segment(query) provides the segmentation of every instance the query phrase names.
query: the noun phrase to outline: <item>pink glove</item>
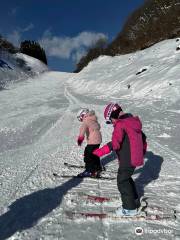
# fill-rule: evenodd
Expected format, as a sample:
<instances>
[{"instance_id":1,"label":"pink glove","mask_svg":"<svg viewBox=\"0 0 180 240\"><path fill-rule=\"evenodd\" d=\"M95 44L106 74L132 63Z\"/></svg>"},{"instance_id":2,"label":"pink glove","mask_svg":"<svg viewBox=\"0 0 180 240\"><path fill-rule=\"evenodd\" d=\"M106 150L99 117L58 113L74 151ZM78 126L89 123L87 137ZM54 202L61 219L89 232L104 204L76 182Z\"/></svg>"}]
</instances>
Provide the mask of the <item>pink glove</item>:
<instances>
[{"instance_id":1,"label":"pink glove","mask_svg":"<svg viewBox=\"0 0 180 240\"><path fill-rule=\"evenodd\" d=\"M79 145L80 147L84 139L84 136L79 136L77 140L78 147Z\"/></svg>"},{"instance_id":2,"label":"pink glove","mask_svg":"<svg viewBox=\"0 0 180 240\"><path fill-rule=\"evenodd\" d=\"M101 157L111 152L111 151L108 145L105 145L101 148L97 149L93 151L93 154L99 157Z\"/></svg>"}]
</instances>

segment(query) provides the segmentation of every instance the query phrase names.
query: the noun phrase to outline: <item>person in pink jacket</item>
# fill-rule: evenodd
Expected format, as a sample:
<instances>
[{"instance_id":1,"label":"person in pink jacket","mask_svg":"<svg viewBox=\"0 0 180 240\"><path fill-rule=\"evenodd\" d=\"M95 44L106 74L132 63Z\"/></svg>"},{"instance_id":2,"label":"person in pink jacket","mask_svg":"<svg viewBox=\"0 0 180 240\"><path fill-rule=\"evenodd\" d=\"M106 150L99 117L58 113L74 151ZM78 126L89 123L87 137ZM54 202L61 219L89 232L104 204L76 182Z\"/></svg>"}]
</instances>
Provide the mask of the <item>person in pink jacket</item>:
<instances>
[{"instance_id":1,"label":"person in pink jacket","mask_svg":"<svg viewBox=\"0 0 180 240\"><path fill-rule=\"evenodd\" d=\"M102 141L102 138L100 130L100 124L99 124L96 116L94 111L93 110L89 111L89 109L81 109L78 113L77 117L80 122L82 123L79 130L79 135L77 141L77 143L80 147L86 136L87 144L86 148L85 146L84 157L85 167L85 171L79 174L78 173L78 177L96 177L102 169L99 157L93 154L94 150L98 149Z\"/></svg>"},{"instance_id":2,"label":"person in pink jacket","mask_svg":"<svg viewBox=\"0 0 180 240\"><path fill-rule=\"evenodd\" d=\"M106 123L112 123L114 128L112 135L112 141L102 147L98 149L93 152L96 156L101 157L109 153L114 150L118 156L119 166L117 178L117 182L118 188L120 192L122 201L122 208L118 208L116 212L117 215L128 215L132 216L138 214L138 208L140 205L140 203L134 182L132 176L136 167L143 165L144 159L144 155L146 151L147 145L146 141L146 137L142 130L142 124L139 117L133 115L129 113L124 113L121 107L116 103L111 103L106 106L104 113Z\"/></svg>"}]
</instances>

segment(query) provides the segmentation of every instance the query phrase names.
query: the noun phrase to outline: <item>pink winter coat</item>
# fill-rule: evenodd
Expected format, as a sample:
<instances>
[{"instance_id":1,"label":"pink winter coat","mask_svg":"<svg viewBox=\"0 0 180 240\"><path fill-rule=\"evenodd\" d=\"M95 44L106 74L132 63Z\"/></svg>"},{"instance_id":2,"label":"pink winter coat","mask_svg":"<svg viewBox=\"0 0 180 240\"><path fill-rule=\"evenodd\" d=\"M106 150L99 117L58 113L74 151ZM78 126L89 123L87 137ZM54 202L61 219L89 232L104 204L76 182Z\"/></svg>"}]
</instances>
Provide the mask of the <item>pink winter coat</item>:
<instances>
[{"instance_id":1,"label":"pink winter coat","mask_svg":"<svg viewBox=\"0 0 180 240\"><path fill-rule=\"evenodd\" d=\"M91 113L88 113L83 120L82 124L79 131L79 137L83 137L86 136L87 140L87 144L101 144L102 140L102 136L100 130L100 124L98 122L96 115Z\"/></svg>"},{"instance_id":2,"label":"pink winter coat","mask_svg":"<svg viewBox=\"0 0 180 240\"><path fill-rule=\"evenodd\" d=\"M143 142L143 139L142 124L139 118L135 117L130 114L125 114L119 119L118 119L114 125L114 130L112 136L112 142L108 143L108 145L111 150L115 150L118 156L120 166L125 167L129 167L133 166L135 167L143 165L143 151L144 147L143 145L147 142Z\"/></svg>"}]
</instances>

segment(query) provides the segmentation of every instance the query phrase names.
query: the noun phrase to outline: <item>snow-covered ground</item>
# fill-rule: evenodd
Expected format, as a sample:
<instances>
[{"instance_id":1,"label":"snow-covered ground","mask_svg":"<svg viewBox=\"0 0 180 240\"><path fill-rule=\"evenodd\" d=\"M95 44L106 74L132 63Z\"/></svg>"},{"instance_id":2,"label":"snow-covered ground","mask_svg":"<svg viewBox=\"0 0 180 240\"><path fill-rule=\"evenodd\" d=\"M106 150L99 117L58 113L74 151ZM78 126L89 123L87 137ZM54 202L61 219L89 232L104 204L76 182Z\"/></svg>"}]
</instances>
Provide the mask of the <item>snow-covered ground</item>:
<instances>
[{"instance_id":1,"label":"snow-covered ground","mask_svg":"<svg viewBox=\"0 0 180 240\"><path fill-rule=\"evenodd\" d=\"M149 204L180 210L180 197L179 193L180 183L180 177L179 173L180 165L179 133L180 123L180 83L179 79L180 73L180 51L176 51L177 44L176 39L161 42L148 49L128 55L113 57L101 57L91 63L81 72L77 74L70 73L48 72L35 78L15 83L4 90L0 91L0 215L0 239L34 239L53 240L57 239L66 240L80 239L95 240L144 239L180 239L180 233L179 220L149 221L124 221L120 222L109 220L85 219L69 220L65 214L66 210L74 210L104 212L112 210L116 206L103 204L93 204L85 201L78 193L90 194L104 196L119 196L115 180L110 181L91 179L65 179L53 177L53 173L64 174L76 174L79 169L69 169L64 166L64 162L76 164L83 164L82 157L85 144L81 147L77 147L76 138L78 133L79 123L76 118L76 114L80 107L88 107L95 110L101 124L104 144L111 139L112 126L105 125L103 117L104 105L110 101L116 101L122 105L124 111L139 115L142 119L144 131L148 138L148 151L145 158L145 165L136 171L134 177L140 194L144 194L148 199ZM117 158L112 154L102 159L102 163L110 170L118 170ZM135 235L135 227L140 227L144 228L144 234L140 236ZM117 176L111 172L111 176ZM121 205L119 201L117 207Z\"/></svg>"}]
</instances>

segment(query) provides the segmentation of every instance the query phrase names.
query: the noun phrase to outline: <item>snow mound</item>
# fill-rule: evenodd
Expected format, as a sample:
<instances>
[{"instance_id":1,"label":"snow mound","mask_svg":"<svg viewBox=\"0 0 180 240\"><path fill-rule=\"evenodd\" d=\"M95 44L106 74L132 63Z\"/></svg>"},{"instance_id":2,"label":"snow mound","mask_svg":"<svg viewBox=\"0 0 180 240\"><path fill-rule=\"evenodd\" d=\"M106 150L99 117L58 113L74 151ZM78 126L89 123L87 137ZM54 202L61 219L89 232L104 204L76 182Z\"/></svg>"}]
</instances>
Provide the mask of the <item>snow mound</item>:
<instances>
[{"instance_id":1,"label":"snow mound","mask_svg":"<svg viewBox=\"0 0 180 240\"><path fill-rule=\"evenodd\" d=\"M7 87L7 85L8 85L21 80L25 80L31 77L33 77L48 70L48 69L47 65L46 65L37 59L34 58L21 53L13 54L12 54L5 52L0 52L0 88L1 90Z\"/></svg>"},{"instance_id":2,"label":"snow mound","mask_svg":"<svg viewBox=\"0 0 180 240\"><path fill-rule=\"evenodd\" d=\"M73 76L69 81L69 85L75 92L88 95L91 92L101 98L111 98L118 99L119 97L128 99L129 98L133 99L152 98L157 99L168 98L169 101L177 101L180 97L180 83L179 79L180 71L179 65L180 61L180 51L175 51L179 43L174 39L163 41L147 49L133 53L114 57L106 56L101 56L97 59L93 61L78 74Z\"/></svg>"},{"instance_id":3,"label":"snow mound","mask_svg":"<svg viewBox=\"0 0 180 240\"><path fill-rule=\"evenodd\" d=\"M19 53L16 54L17 58L23 59L26 63L27 66L31 68L34 73L38 73L38 74L48 70L47 65L46 65L41 61L25 54Z\"/></svg>"}]
</instances>

